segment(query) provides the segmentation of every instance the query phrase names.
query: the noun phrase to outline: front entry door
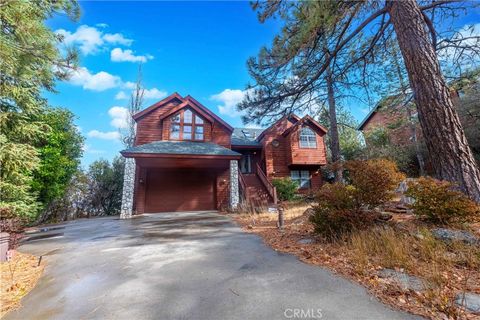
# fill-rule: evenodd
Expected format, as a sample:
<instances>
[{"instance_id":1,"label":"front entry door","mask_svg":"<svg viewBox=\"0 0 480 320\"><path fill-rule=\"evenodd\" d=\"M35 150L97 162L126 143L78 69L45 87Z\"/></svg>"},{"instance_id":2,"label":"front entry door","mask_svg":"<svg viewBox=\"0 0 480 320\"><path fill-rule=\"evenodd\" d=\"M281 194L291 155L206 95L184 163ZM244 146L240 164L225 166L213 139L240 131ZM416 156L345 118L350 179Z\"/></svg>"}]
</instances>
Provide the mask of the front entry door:
<instances>
[{"instance_id":1,"label":"front entry door","mask_svg":"<svg viewBox=\"0 0 480 320\"><path fill-rule=\"evenodd\" d=\"M240 161L240 169L241 173L245 174L249 174L252 173L252 158L251 154L242 154Z\"/></svg>"}]
</instances>

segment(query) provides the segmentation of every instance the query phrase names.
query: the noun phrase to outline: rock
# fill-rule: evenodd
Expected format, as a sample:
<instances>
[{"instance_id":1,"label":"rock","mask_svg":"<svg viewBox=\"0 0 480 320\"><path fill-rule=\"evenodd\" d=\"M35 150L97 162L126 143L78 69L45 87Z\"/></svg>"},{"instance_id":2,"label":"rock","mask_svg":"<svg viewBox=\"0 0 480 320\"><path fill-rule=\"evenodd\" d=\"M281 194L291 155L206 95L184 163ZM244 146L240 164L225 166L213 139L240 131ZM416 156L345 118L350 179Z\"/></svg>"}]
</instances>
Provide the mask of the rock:
<instances>
[{"instance_id":1,"label":"rock","mask_svg":"<svg viewBox=\"0 0 480 320\"><path fill-rule=\"evenodd\" d=\"M305 239L301 239L297 242L300 244L310 244L316 242L313 239L309 238L303 238Z\"/></svg>"},{"instance_id":2,"label":"rock","mask_svg":"<svg viewBox=\"0 0 480 320\"><path fill-rule=\"evenodd\" d=\"M382 221L387 221L391 220L393 216L391 214L384 212L383 212L379 215L378 219Z\"/></svg>"},{"instance_id":3,"label":"rock","mask_svg":"<svg viewBox=\"0 0 480 320\"><path fill-rule=\"evenodd\" d=\"M438 228L430 230L435 238L441 240L445 242L457 241L461 241L467 244L474 245L480 245L480 239L479 239L469 232L461 230L454 230L443 228Z\"/></svg>"},{"instance_id":4,"label":"rock","mask_svg":"<svg viewBox=\"0 0 480 320\"><path fill-rule=\"evenodd\" d=\"M471 293L461 293L456 296L455 302L458 306L462 307L471 312L476 314L480 314L480 296L479 294Z\"/></svg>"},{"instance_id":5,"label":"rock","mask_svg":"<svg viewBox=\"0 0 480 320\"><path fill-rule=\"evenodd\" d=\"M423 282L419 277L409 275L403 272L398 271L391 269L381 269L378 274L380 278L384 278L391 279L394 281L404 290L422 291L426 288Z\"/></svg>"}]
</instances>

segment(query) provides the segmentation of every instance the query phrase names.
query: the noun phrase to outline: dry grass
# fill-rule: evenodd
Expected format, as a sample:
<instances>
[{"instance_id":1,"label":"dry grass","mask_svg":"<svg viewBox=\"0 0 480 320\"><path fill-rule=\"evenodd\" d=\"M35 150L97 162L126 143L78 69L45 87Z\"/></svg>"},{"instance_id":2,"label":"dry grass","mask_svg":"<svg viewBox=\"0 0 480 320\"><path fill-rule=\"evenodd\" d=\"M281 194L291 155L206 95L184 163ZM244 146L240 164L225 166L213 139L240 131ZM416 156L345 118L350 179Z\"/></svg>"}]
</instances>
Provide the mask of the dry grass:
<instances>
[{"instance_id":1,"label":"dry grass","mask_svg":"<svg viewBox=\"0 0 480 320\"><path fill-rule=\"evenodd\" d=\"M251 213L243 214L242 218L248 221L253 225L266 222L274 222L278 221L278 217L277 213L268 212L268 208L260 208L258 213ZM303 202L298 203L285 204L284 217L285 220L291 220L302 216L305 211L312 206Z\"/></svg>"},{"instance_id":2,"label":"dry grass","mask_svg":"<svg viewBox=\"0 0 480 320\"><path fill-rule=\"evenodd\" d=\"M244 226L248 226L247 231L261 235L268 244L277 250L294 254L307 263L325 266L364 285L381 300L395 307L434 319L478 319L479 317L454 306L455 294L465 291L480 293L480 248L459 242L447 244L434 238L426 225L419 223L414 219L398 219L367 230L357 231L333 243L323 241L312 232L313 228L306 218L299 225L299 218L309 206L305 205L287 209L286 227L280 233L275 225L277 216L273 214L247 215L236 216L237 220ZM380 278L377 273L385 267L405 272L418 277L424 282L425 291L402 290L395 281ZM312 244L299 244L298 240L307 237L317 240Z\"/></svg>"},{"instance_id":3,"label":"dry grass","mask_svg":"<svg viewBox=\"0 0 480 320\"><path fill-rule=\"evenodd\" d=\"M0 264L0 318L10 311L11 311L19 307L21 298L27 294L36 284L44 269L44 265L42 264L38 267L38 258L32 255L16 252L12 260Z\"/></svg>"}]
</instances>

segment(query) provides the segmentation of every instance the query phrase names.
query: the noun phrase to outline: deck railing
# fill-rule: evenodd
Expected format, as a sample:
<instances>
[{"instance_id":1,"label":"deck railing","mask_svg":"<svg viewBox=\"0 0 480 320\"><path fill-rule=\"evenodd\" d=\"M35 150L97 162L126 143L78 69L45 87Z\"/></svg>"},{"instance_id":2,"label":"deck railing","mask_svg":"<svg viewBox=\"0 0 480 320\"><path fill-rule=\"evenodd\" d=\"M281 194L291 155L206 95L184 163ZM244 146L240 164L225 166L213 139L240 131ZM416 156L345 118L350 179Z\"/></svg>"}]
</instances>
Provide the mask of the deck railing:
<instances>
[{"instance_id":1,"label":"deck railing","mask_svg":"<svg viewBox=\"0 0 480 320\"><path fill-rule=\"evenodd\" d=\"M274 204L277 204L277 195L275 186L270 182L264 172L258 164L256 166L256 171L257 175L264 186L271 197L273 201Z\"/></svg>"}]
</instances>

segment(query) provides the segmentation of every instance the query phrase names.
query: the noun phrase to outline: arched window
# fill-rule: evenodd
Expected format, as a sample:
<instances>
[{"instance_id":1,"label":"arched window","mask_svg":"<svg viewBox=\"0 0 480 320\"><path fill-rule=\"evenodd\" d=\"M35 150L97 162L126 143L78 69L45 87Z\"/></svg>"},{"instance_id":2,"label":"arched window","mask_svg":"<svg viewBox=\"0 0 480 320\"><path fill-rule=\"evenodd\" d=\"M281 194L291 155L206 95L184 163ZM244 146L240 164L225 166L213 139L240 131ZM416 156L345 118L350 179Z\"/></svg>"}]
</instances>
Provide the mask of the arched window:
<instances>
[{"instance_id":1,"label":"arched window","mask_svg":"<svg viewBox=\"0 0 480 320\"><path fill-rule=\"evenodd\" d=\"M185 140L204 141L204 120L199 116L193 112L189 109L179 111L177 114L176 114L171 117L170 133L170 140Z\"/></svg>"},{"instance_id":2,"label":"arched window","mask_svg":"<svg viewBox=\"0 0 480 320\"><path fill-rule=\"evenodd\" d=\"M303 127L300 131L300 139L299 137L300 144L300 148L317 148L316 137L316 135L314 131L308 127Z\"/></svg>"}]
</instances>

